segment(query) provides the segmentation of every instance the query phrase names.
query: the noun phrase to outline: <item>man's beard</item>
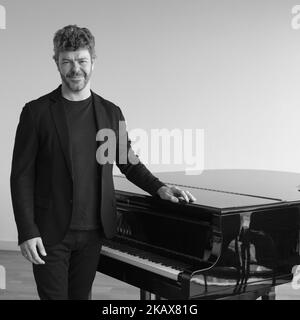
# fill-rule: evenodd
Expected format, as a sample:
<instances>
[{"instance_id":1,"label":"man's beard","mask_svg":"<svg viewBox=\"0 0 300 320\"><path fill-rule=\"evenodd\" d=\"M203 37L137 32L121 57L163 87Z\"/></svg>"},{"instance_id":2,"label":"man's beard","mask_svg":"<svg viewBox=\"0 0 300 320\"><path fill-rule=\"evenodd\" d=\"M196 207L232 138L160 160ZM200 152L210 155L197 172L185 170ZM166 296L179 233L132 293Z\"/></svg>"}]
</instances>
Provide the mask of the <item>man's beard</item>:
<instances>
[{"instance_id":1,"label":"man's beard","mask_svg":"<svg viewBox=\"0 0 300 320\"><path fill-rule=\"evenodd\" d=\"M77 72L77 73L72 71L67 74L66 75L66 76L61 73L60 72L61 78L64 83L68 88L70 90L73 92L78 92L84 89L90 80L92 73L92 68L88 74L83 71ZM76 80L73 78L81 78L80 80ZM74 79L74 82L73 80L71 79Z\"/></svg>"}]
</instances>

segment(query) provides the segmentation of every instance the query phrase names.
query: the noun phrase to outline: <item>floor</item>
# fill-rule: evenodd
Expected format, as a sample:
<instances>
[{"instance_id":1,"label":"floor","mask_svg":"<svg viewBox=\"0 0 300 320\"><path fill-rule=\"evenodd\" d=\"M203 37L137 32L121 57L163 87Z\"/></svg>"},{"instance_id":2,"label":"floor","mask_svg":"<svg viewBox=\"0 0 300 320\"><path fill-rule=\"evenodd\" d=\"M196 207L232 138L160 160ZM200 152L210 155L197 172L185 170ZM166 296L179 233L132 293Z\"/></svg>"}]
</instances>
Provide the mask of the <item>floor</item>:
<instances>
[{"instance_id":1,"label":"floor","mask_svg":"<svg viewBox=\"0 0 300 320\"><path fill-rule=\"evenodd\" d=\"M0 290L0 300L36 300L38 298L33 277L31 264L24 259L20 252L12 251L0 251L0 266L4 267L6 271L6 290ZM97 272L96 278L94 282L92 293L92 300L139 300L139 290L136 288L125 283L104 275ZM276 300L300 300L300 289L293 289L291 284L287 284L276 287ZM1 285L1 279L0 281L0 287Z\"/></svg>"}]
</instances>

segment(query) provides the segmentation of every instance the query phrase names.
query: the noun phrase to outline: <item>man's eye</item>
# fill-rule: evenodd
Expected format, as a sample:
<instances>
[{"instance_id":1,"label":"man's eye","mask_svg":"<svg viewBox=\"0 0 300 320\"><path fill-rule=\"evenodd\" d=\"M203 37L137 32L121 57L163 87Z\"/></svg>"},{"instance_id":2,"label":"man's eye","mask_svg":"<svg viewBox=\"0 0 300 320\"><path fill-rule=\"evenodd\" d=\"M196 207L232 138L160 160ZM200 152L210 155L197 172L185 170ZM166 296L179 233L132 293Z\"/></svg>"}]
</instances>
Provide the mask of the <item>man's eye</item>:
<instances>
[{"instance_id":1,"label":"man's eye","mask_svg":"<svg viewBox=\"0 0 300 320\"><path fill-rule=\"evenodd\" d=\"M83 64L87 63L87 61L80 61L81 64Z\"/></svg>"}]
</instances>

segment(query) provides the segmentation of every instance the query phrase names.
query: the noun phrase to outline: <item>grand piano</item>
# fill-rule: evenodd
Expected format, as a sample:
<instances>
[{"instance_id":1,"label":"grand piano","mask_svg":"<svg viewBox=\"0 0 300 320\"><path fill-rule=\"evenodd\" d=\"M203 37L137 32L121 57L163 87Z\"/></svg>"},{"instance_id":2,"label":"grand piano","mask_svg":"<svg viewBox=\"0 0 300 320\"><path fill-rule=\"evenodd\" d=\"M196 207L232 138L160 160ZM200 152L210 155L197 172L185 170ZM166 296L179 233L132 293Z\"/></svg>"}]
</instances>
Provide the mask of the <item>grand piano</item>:
<instances>
[{"instance_id":1,"label":"grand piano","mask_svg":"<svg viewBox=\"0 0 300 320\"><path fill-rule=\"evenodd\" d=\"M297 188L300 183L300 174L284 172L249 170L207 170L198 175L187 175L183 172L172 172L155 174L166 184L178 186L184 190L188 190L198 199L194 203L173 203L151 196L131 183L122 175L114 176L117 203L118 225L117 235L112 239L104 241L98 267L99 272L140 288L141 299L149 299L153 297L161 299L243 299L270 298L275 286L292 281L293 275L293 267L300 264L299 247L299 223L300 193Z\"/></svg>"}]
</instances>

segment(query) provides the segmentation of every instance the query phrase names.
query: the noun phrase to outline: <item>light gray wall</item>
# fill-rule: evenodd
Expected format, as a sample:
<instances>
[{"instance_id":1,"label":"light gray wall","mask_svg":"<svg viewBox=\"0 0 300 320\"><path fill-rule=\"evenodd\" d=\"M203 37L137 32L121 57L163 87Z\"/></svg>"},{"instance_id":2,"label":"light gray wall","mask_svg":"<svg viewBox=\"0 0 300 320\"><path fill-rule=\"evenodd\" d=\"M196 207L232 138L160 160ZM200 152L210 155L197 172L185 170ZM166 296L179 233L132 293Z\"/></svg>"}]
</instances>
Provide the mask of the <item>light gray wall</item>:
<instances>
[{"instance_id":1,"label":"light gray wall","mask_svg":"<svg viewBox=\"0 0 300 320\"><path fill-rule=\"evenodd\" d=\"M93 78L92 89L122 107L130 128L205 129L205 168L244 168L278 170L300 172L300 152L299 144L300 130L300 30L291 29L291 9L298 1L282 0L103 0L68 1L0 0L0 4L5 6L7 15L6 30L0 30L0 90L1 112L0 141L1 145L0 188L0 241L16 241L16 231L12 213L9 186L10 163L15 133L21 109L26 102L47 93L59 84L59 77L52 59L52 40L54 32L65 25L73 23L90 28L96 38L98 58ZM164 167L149 166L152 170L173 169Z\"/></svg>"}]
</instances>

